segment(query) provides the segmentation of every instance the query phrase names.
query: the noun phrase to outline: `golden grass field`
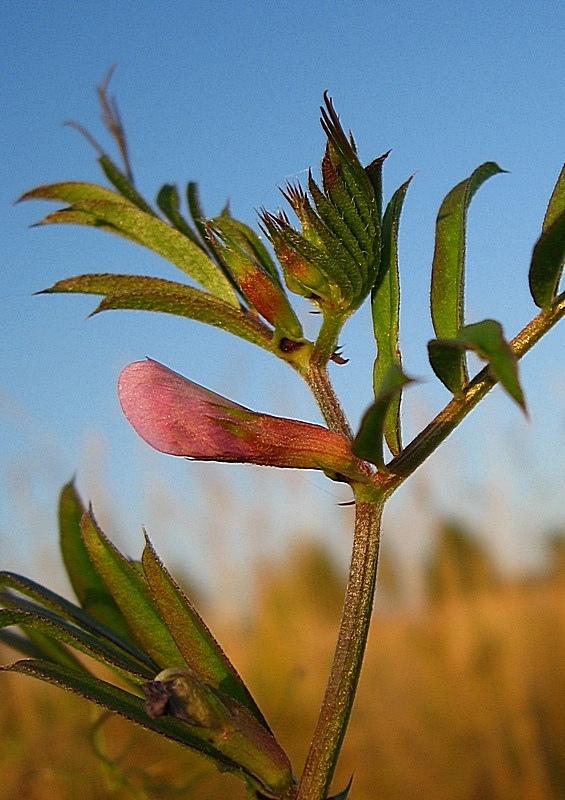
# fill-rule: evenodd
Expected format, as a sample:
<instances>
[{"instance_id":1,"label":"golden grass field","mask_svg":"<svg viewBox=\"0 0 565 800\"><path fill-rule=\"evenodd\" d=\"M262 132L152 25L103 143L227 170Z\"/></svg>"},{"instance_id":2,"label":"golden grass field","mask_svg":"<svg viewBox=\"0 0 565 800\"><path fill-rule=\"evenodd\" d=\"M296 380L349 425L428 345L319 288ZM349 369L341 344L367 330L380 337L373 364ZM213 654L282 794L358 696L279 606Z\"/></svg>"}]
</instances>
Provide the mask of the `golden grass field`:
<instances>
[{"instance_id":1,"label":"golden grass field","mask_svg":"<svg viewBox=\"0 0 565 800\"><path fill-rule=\"evenodd\" d=\"M565 797L565 573L561 547L545 574L534 579L499 579L485 554L456 528L445 526L432 562L424 569L428 600L416 608L390 603L375 614L360 690L334 785L336 792L354 775L350 800L551 800ZM246 788L231 776L219 775L207 762L122 720L106 717L85 701L21 676L1 675L0 720L2 734L0 800L82 800L180 798L199 800L243 800ZM210 624L254 693L298 773L305 755L320 701L334 643L344 578L319 546L306 542L291 549L286 560L258 577L252 617L237 626L217 611Z\"/></svg>"}]
</instances>

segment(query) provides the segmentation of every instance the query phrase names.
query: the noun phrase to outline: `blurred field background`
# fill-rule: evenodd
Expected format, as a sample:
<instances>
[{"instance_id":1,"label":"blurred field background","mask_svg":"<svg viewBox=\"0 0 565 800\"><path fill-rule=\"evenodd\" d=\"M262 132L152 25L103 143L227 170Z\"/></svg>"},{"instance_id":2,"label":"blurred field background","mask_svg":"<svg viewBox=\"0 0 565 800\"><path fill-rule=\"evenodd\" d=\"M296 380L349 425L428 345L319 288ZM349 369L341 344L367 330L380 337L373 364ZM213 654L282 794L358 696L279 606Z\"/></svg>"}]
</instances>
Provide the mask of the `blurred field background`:
<instances>
[{"instance_id":1,"label":"blurred field background","mask_svg":"<svg viewBox=\"0 0 565 800\"><path fill-rule=\"evenodd\" d=\"M354 774L352 800L545 800L565 798L565 530L548 537L543 567L524 575L503 575L484 544L484 539L456 520L437 520L431 547L408 577L420 587L416 597L392 552L385 547L380 567L378 597L362 681L334 787L340 790ZM0 799L5 800L79 800L186 798L197 800L244 799L244 786L231 777L220 775L202 759L118 718L107 716L86 701L22 676L1 675ZM213 604L203 597L197 602L216 635L252 689L298 772L305 756L331 659L345 580L344 566L318 538L306 535L295 540L278 560L258 561L249 580L251 603L236 615L229 596ZM3 663L12 655L4 651Z\"/></svg>"}]
</instances>

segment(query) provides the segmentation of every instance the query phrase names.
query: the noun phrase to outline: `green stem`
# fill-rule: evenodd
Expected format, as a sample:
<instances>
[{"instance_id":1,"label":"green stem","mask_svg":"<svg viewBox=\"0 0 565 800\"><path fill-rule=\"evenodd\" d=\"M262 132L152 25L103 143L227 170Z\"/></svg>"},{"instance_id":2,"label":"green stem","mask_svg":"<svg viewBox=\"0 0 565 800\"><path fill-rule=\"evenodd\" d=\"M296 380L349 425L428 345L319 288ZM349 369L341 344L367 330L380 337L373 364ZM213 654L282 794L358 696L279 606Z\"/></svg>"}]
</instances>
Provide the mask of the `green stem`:
<instances>
[{"instance_id":1,"label":"green stem","mask_svg":"<svg viewBox=\"0 0 565 800\"><path fill-rule=\"evenodd\" d=\"M375 500L358 502L356 509L355 531L349 577L344 606L334 657L325 694L298 790L295 800L324 800L327 796L349 719L357 687L363 659L372 611L376 580L382 511L387 494L382 494Z\"/></svg>"},{"instance_id":2,"label":"green stem","mask_svg":"<svg viewBox=\"0 0 565 800\"><path fill-rule=\"evenodd\" d=\"M335 310L323 315L322 323L314 346L313 360L319 364L325 365L332 357L338 345L338 340L339 334L349 314Z\"/></svg>"},{"instance_id":3,"label":"green stem","mask_svg":"<svg viewBox=\"0 0 565 800\"><path fill-rule=\"evenodd\" d=\"M387 464L387 469L402 482L419 467L459 424L463 419L493 387L496 383L487 366L476 375L467 385L461 398L454 398L445 407L403 450L399 455ZM541 312L526 325L510 343L518 360L522 358L565 314L565 293L559 296L548 310Z\"/></svg>"}]
</instances>

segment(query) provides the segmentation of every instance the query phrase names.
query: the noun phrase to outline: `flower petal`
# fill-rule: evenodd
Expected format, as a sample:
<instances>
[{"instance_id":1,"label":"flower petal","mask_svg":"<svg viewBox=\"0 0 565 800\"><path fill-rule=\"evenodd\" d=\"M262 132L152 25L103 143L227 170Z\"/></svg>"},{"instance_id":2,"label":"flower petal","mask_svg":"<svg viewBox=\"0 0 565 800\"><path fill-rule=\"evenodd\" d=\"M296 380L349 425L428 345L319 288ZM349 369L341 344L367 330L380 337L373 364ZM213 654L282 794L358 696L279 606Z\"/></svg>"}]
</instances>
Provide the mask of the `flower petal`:
<instances>
[{"instance_id":1,"label":"flower petal","mask_svg":"<svg viewBox=\"0 0 565 800\"><path fill-rule=\"evenodd\" d=\"M133 363L124 368L118 380L118 395L124 414L141 438L157 450L169 454L207 460L248 460L249 448L221 426L219 422L227 414L223 409L244 409L239 406L185 378L156 361L149 359Z\"/></svg>"},{"instance_id":2,"label":"flower petal","mask_svg":"<svg viewBox=\"0 0 565 800\"><path fill-rule=\"evenodd\" d=\"M343 436L319 425L256 413L194 383L155 361L149 359L126 366L118 380L118 395L125 415L136 431L147 443L161 452L201 460L244 462L282 467L317 469L362 480L367 476L361 461L352 454L349 440Z\"/></svg>"}]
</instances>

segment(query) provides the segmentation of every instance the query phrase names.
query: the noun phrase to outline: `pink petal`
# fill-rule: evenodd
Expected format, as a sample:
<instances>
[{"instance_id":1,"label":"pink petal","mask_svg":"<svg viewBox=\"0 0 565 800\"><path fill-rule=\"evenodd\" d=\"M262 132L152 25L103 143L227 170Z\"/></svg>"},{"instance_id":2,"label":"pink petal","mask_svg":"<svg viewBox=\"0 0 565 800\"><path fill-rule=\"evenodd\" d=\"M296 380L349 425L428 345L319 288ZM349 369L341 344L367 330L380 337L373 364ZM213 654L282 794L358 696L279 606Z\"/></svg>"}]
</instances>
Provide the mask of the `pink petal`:
<instances>
[{"instance_id":1,"label":"pink petal","mask_svg":"<svg viewBox=\"0 0 565 800\"><path fill-rule=\"evenodd\" d=\"M368 473L359 460L352 454L349 441L343 436L318 425L257 413L243 407L192 382L156 361L148 360L133 363L124 368L118 380L118 395L124 414L141 438L160 452L202 460L231 461L295 468L318 469L363 480Z\"/></svg>"},{"instance_id":2,"label":"pink petal","mask_svg":"<svg viewBox=\"0 0 565 800\"><path fill-rule=\"evenodd\" d=\"M148 359L125 366L118 380L118 396L125 416L142 439L159 451L169 454L207 460L248 460L249 448L217 423L222 417L222 409L241 409L243 408L187 379L156 361Z\"/></svg>"}]
</instances>

